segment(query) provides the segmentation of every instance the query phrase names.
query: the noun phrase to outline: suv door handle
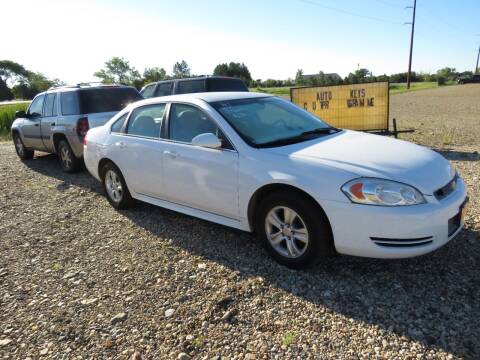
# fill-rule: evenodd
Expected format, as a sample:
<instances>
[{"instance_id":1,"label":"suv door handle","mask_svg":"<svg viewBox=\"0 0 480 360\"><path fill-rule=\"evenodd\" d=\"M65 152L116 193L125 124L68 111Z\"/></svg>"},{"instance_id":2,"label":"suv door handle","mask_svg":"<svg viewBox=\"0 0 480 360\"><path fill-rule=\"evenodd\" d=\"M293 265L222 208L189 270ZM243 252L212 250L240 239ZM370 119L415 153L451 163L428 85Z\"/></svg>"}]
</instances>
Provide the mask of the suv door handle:
<instances>
[{"instance_id":1,"label":"suv door handle","mask_svg":"<svg viewBox=\"0 0 480 360\"><path fill-rule=\"evenodd\" d=\"M120 142L116 142L115 144L117 147L124 148L126 147L126 144L122 141L118 141Z\"/></svg>"},{"instance_id":2,"label":"suv door handle","mask_svg":"<svg viewBox=\"0 0 480 360\"><path fill-rule=\"evenodd\" d=\"M177 157L177 153L174 151L165 150L163 153L164 153L164 155L168 156L173 159L175 159Z\"/></svg>"},{"instance_id":3,"label":"suv door handle","mask_svg":"<svg viewBox=\"0 0 480 360\"><path fill-rule=\"evenodd\" d=\"M55 122L53 122L49 125L54 126L56 125Z\"/></svg>"},{"instance_id":4,"label":"suv door handle","mask_svg":"<svg viewBox=\"0 0 480 360\"><path fill-rule=\"evenodd\" d=\"M37 123L35 123L34 126L38 127L40 125Z\"/></svg>"}]
</instances>

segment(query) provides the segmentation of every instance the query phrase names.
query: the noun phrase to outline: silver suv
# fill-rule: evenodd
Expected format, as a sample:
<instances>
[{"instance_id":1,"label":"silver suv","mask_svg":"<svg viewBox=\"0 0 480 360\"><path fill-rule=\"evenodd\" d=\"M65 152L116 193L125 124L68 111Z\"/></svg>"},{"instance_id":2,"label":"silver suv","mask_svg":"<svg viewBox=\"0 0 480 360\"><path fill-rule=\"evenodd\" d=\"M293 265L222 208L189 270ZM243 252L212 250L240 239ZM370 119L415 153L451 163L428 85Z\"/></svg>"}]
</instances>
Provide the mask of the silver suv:
<instances>
[{"instance_id":1,"label":"silver suv","mask_svg":"<svg viewBox=\"0 0 480 360\"><path fill-rule=\"evenodd\" d=\"M34 98L26 112L20 111L16 113L16 119L11 126L12 136L18 156L23 160L32 159L35 150L58 154L62 169L66 172L74 172L81 168L83 153L83 140L89 128L97 127L104 124L120 110L130 103L143 99L141 95L135 88L121 85L76 85L49 89L48 91L39 94Z\"/></svg>"}]
</instances>

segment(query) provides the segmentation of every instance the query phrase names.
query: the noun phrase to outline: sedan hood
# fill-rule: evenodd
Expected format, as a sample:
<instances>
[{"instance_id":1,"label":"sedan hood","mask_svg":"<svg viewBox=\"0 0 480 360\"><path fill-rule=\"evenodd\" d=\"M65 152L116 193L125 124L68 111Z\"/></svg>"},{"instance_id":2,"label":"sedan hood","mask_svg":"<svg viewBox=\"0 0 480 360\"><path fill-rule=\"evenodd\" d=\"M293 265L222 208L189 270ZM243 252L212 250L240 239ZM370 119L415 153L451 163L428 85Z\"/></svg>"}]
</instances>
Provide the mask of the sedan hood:
<instances>
[{"instance_id":1,"label":"sedan hood","mask_svg":"<svg viewBox=\"0 0 480 360\"><path fill-rule=\"evenodd\" d=\"M393 180L414 186L424 194L431 195L434 191L447 184L454 177L454 170L448 161L439 154L427 148L408 142L382 136L347 130L338 133L295 144L281 147L262 149L279 155L289 156L292 160L296 158L308 159L355 174L360 177L374 177Z\"/></svg>"}]
</instances>

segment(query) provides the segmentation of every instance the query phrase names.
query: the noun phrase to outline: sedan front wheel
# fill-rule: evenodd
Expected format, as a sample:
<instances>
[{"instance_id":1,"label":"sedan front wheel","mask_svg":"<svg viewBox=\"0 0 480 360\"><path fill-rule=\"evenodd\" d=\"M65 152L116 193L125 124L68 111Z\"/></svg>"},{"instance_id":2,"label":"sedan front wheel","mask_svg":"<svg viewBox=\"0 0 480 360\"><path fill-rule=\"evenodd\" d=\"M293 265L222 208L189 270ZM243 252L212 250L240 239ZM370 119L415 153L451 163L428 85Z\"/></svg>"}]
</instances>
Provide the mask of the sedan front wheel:
<instances>
[{"instance_id":1,"label":"sedan front wheel","mask_svg":"<svg viewBox=\"0 0 480 360\"><path fill-rule=\"evenodd\" d=\"M329 222L322 209L308 197L293 193L272 193L262 200L257 213L255 232L271 256L280 263L289 267L297 269L304 268L314 265L332 253L333 241Z\"/></svg>"}]
</instances>

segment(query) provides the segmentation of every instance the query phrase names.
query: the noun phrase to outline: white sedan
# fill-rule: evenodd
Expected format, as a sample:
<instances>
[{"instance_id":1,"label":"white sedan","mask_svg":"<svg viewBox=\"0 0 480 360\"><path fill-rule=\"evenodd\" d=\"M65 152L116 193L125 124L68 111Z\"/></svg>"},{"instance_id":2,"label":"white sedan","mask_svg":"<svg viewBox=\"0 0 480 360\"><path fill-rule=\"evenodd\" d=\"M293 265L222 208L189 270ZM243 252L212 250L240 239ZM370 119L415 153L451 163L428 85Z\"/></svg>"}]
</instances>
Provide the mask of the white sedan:
<instances>
[{"instance_id":1,"label":"white sedan","mask_svg":"<svg viewBox=\"0 0 480 360\"><path fill-rule=\"evenodd\" d=\"M466 199L466 186L447 160L434 151L405 141L359 132L336 129L290 102L266 94L222 92L178 95L149 99L131 104L103 126L89 130L85 140L84 159L89 172L102 182L109 202L117 209L126 208L136 199L238 229L255 232L270 254L279 262L293 268L301 268L315 263L332 253L381 258L402 258L425 254L445 244L462 230L462 209Z\"/></svg>"}]
</instances>

